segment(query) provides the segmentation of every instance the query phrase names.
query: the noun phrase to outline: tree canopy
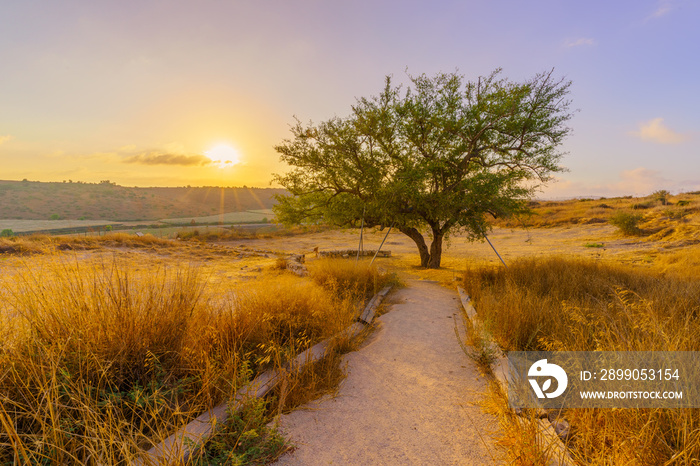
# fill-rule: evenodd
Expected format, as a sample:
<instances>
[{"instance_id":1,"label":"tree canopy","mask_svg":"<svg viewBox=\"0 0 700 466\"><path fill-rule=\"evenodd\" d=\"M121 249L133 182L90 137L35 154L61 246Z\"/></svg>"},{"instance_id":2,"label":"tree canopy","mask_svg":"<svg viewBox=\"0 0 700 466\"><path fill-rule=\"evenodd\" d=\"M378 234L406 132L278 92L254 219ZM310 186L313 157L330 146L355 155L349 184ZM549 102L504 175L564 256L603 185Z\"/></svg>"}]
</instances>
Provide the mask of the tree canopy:
<instances>
[{"instance_id":1,"label":"tree canopy","mask_svg":"<svg viewBox=\"0 0 700 466\"><path fill-rule=\"evenodd\" d=\"M347 226L358 226L362 218L367 226L394 226L416 243L423 267L436 268L440 266L443 239L453 230L466 231L472 240L483 238L489 227L487 217L509 216L527 211L527 202L539 188L551 179L552 173L563 170L559 163L563 154L556 149L571 130L565 124L570 118L569 81L554 78L552 70L520 83L501 78L499 69L473 82L456 73L411 77L407 87L393 85L391 76L386 78L384 88L378 96L358 99L347 118L335 117L318 124L302 124L298 119L291 129L293 137L274 147L292 170L274 178L292 194L279 197L275 210L279 219L286 223L318 221ZM432 241L429 248L423 234L427 232Z\"/></svg>"}]
</instances>

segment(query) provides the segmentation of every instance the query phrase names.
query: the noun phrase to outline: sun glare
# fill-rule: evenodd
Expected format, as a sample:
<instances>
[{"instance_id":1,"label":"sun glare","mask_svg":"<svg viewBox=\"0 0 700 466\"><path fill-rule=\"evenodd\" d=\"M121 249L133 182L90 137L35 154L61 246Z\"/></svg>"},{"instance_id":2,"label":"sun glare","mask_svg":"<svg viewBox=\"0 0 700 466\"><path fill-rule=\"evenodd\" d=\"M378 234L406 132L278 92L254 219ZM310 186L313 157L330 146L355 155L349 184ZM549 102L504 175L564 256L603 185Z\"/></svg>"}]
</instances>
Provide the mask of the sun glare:
<instances>
[{"instance_id":1,"label":"sun glare","mask_svg":"<svg viewBox=\"0 0 700 466\"><path fill-rule=\"evenodd\" d=\"M238 151L234 148L225 144L220 144L203 153L212 161L212 163L222 168L225 167L230 167L239 163L240 163L240 156Z\"/></svg>"}]
</instances>

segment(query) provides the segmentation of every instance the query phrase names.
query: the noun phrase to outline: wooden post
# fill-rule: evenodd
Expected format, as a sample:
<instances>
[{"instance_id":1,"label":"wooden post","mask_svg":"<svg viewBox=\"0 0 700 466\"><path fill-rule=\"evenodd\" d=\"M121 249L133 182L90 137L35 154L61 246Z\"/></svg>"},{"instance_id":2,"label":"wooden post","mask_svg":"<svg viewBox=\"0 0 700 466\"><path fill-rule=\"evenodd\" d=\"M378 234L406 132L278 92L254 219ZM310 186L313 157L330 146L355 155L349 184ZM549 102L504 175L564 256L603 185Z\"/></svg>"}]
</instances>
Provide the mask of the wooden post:
<instances>
[{"instance_id":1,"label":"wooden post","mask_svg":"<svg viewBox=\"0 0 700 466\"><path fill-rule=\"evenodd\" d=\"M364 207L363 209L363 217L361 221L361 231L357 254L356 259L356 263L358 263L360 255L361 255L363 248L363 239L364 219Z\"/></svg>"},{"instance_id":2,"label":"wooden post","mask_svg":"<svg viewBox=\"0 0 700 466\"><path fill-rule=\"evenodd\" d=\"M377 251L372 259L370 263L370 267L371 266L379 253L380 250L387 238L390 232L393 227L395 222L390 226L390 227L385 236Z\"/></svg>"}]
</instances>

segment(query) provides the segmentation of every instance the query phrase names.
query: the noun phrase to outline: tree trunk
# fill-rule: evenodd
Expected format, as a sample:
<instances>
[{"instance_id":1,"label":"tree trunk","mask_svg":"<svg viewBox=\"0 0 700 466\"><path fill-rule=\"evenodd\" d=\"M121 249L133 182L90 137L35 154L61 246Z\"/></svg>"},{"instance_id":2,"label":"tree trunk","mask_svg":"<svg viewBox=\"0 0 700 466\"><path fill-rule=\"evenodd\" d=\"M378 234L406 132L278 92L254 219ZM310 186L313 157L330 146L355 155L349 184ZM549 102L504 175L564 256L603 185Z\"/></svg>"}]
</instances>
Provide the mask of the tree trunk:
<instances>
[{"instance_id":1,"label":"tree trunk","mask_svg":"<svg viewBox=\"0 0 700 466\"><path fill-rule=\"evenodd\" d=\"M421 262L421 267L429 267L429 262L431 258L431 255L423 237L421 233L417 229L413 228L403 227L405 228L399 228L399 230L413 240L416 244L418 248L420 256ZM439 267L439 261L438 264Z\"/></svg>"},{"instance_id":2,"label":"tree trunk","mask_svg":"<svg viewBox=\"0 0 700 466\"><path fill-rule=\"evenodd\" d=\"M400 228L399 230L411 238L417 245L420 256L422 268L423 267L436 269L441 267L442 244L444 233L440 230L433 230L433 240L429 249L421 233L416 228Z\"/></svg>"},{"instance_id":3,"label":"tree trunk","mask_svg":"<svg viewBox=\"0 0 700 466\"><path fill-rule=\"evenodd\" d=\"M440 268L442 251L442 243L444 234L440 231L433 230L433 240L430 247L430 255L429 260L427 264L427 268L431 268L435 269Z\"/></svg>"}]
</instances>

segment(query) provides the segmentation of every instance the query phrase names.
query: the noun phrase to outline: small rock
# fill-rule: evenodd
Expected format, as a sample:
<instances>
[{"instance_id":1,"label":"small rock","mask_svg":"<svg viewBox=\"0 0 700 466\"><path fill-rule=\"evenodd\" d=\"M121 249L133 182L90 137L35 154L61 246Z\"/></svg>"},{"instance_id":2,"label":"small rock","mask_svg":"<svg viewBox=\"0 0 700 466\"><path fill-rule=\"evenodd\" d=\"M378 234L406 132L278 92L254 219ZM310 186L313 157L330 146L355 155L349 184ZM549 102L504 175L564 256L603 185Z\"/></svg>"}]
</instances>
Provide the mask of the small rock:
<instances>
[{"instance_id":1,"label":"small rock","mask_svg":"<svg viewBox=\"0 0 700 466\"><path fill-rule=\"evenodd\" d=\"M553 424L554 429L558 436L563 440L567 440L570 434L570 426L568 422L564 420L559 421Z\"/></svg>"}]
</instances>

